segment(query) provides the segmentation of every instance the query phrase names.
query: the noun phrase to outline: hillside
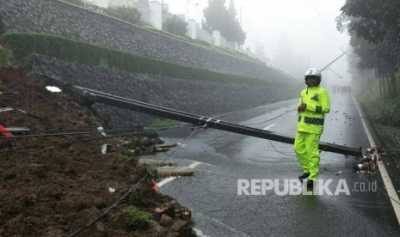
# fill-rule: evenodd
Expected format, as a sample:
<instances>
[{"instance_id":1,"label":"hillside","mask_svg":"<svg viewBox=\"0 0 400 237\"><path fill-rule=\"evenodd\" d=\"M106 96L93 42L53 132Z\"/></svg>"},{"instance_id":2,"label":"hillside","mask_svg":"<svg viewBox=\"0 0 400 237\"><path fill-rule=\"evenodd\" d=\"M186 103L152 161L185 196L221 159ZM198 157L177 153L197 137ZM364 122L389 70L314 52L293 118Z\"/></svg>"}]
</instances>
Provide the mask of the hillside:
<instances>
[{"instance_id":1,"label":"hillside","mask_svg":"<svg viewBox=\"0 0 400 237\"><path fill-rule=\"evenodd\" d=\"M124 195L130 194L117 208L83 232L80 236L189 236L191 231L190 213L170 198L154 191L152 179L143 167L137 165L137 157L129 154L124 144L131 144L134 139L136 146L146 146L137 141L148 140L145 135L113 136L106 138L96 135L96 128L103 123L94 113L82 106L70 96L65 94L53 94L47 91L43 82L30 79L23 71L12 69L1 69L0 74L0 108L12 107L15 111L1 112L1 123L9 127L26 127L31 130L30 135L15 136L12 140L12 149L2 146L0 150L2 161L0 165L0 177L1 181L0 198L0 236L61 237L78 230L97 218ZM100 149L105 142L112 147L106 155L101 154ZM73 133L88 131L88 134L62 135L64 133ZM134 187L133 193L126 193ZM3 137L0 141L4 146Z\"/></svg>"}]
</instances>

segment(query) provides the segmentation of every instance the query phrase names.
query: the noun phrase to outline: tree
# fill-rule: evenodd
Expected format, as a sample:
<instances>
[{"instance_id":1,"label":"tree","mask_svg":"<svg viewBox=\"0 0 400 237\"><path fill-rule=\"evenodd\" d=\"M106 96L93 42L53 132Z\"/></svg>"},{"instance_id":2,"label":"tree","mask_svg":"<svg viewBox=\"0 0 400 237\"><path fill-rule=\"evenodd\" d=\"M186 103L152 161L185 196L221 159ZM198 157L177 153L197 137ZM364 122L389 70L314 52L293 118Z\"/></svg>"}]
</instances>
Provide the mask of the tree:
<instances>
[{"instance_id":1,"label":"tree","mask_svg":"<svg viewBox=\"0 0 400 237\"><path fill-rule=\"evenodd\" d=\"M5 33L5 26L2 20L2 16L0 16L0 35L4 33Z\"/></svg>"},{"instance_id":2,"label":"tree","mask_svg":"<svg viewBox=\"0 0 400 237\"><path fill-rule=\"evenodd\" d=\"M400 1L396 0L347 0L346 4L341 8L342 12L342 21L350 19L348 27L350 31L354 31L358 35L373 43L377 43L383 40L388 32L393 31L399 32L400 28L399 22L400 12Z\"/></svg>"},{"instance_id":3,"label":"tree","mask_svg":"<svg viewBox=\"0 0 400 237\"><path fill-rule=\"evenodd\" d=\"M225 5L225 0L209 0L209 5L204 11L205 22L203 22L204 28L211 32L215 30L221 32L222 36L231 42L235 42L241 45L245 42L246 35L241 26L238 20L236 15L236 11L233 0L231 0L230 5L228 10Z\"/></svg>"},{"instance_id":4,"label":"tree","mask_svg":"<svg viewBox=\"0 0 400 237\"><path fill-rule=\"evenodd\" d=\"M222 33L223 30L226 26L226 18L228 17L228 13L226 8L225 7L225 0L209 0L209 6L204 11L204 16L206 20L205 23L206 28L211 31L214 30L218 30Z\"/></svg>"},{"instance_id":5,"label":"tree","mask_svg":"<svg viewBox=\"0 0 400 237\"><path fill-rule=\"evenodd\" d=\"M234 0L231 0L230 3L228 11L229 11L230 15L234 17L235 18L237 14Z\"/></svg>"},{"instance_id":6,"label":"tree","mask_svg":"<svg viewBox=\"0 0 400 237\"><path fill-rule=\"evenodd\" d=\"M120 19L134 24L138 23L141 19L141 15L139 11L136 8L121 6L119 7L115 7L107 8L105 12L109 15Z\"/></svg>"},{"instance_id":7,"label":"tree","mask_svg":"<svg viewBox=\"0 0 400 237\"><path fill-rule=\"evenodd\" d=\"M360 57L359 68L375 68L380 75L393 75L398 69L400 65L400 1L396 0L347 0L345 4L342 8L342 13L337 19L338 25L338 29L342 31L346 28L349 32L351 37L351 43L355 52Z\"/></svg>"},{"instance_id":8,"label":"tree","mask_svg":"<svg viewBox=\"0 0 400 237\"><path fill-rule=\"evenodd\" d=\"M173 15L167 19L163 24L163 29L173 34L185 36L187 32L187 22L181 18L176 15Z\"/></svg>"}]
</instances>

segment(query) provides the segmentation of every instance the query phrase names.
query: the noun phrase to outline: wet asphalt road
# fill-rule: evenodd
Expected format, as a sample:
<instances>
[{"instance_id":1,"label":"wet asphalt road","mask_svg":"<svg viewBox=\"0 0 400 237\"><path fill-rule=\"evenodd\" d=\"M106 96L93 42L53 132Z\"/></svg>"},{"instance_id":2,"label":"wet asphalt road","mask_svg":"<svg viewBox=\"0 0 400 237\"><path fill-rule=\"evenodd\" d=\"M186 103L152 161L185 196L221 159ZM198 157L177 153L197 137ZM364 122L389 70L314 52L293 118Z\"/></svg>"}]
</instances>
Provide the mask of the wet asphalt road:
<instances>
[{"instance_id":1,"label":"wet asphalt road","mask_svg":"<svg viewBox=\"0 0 400 237\"><path fill-rule=\"evenodd\" d=\"M185 144L169 155L184 165L189 165L196 161L202 162L196 169L196 176L187 178L179 178L161 188L162 192L174 197L182 204L192 209L196 229L204 236L218 237L227 236L249 236L253 237L280 236L400 236L399 227L379 174L371 175L355 174L352 169L355 158L325 152L321 153L321 170L320 179L333 179L331 189L336 190L337 182L344 178L352 194L333 196L325 194L317 196L295 195L280 196L271 191L259 196L237 196L237 179L295 179L301 172L291 146L211 129L194 134L190 139L177 141ZM333 94L332 99L332 111L328 116L322 141L367 148L368 142L359 117L350 96L345 94ZM294 137L297 114L295 110L295 101L291 100L227 115L224 120L236 122L250 126L274 131ZM365 190L361 193L355 188L358 183L371 184L376 183L377 190Z\"/></svg>"}]
</instances>

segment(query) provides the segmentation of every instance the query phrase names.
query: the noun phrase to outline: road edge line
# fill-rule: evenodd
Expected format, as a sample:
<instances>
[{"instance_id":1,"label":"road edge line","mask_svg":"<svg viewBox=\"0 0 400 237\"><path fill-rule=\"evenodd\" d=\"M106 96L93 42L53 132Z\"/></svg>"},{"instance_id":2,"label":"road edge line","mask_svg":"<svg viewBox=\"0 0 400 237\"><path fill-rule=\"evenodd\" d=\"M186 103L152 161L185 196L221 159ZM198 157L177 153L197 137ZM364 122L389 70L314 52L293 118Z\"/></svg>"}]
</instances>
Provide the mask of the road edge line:
<instances>
[{"instance_id":1,"label":"road edge line","mask_svg":"<svg viewBox=\"0 0 400 237\"><path fill-rule=\"evenodd\" d=\"M264 130L268 130L274 127L275 127L275 123L271 124L267 126L264 128L262 129Z\"/></svg>"},{"instance_id":2,"label":"road edge line","mask_svg":"<svg viewBox=\"0 0 400 237\"><path fill-rule=\"evenodd\" d=\"M195 233L198 237L211 237L203 233L200 229L194 228L193 229Z\"/></svg>"},{"instance_id":3,"label":"road edge line","mask_svg":"<svg viewBox=\"0 0 400 237\"><path fill-rule=\"evenodd\" d=\"M377 162L378 168L385 187L385 189L388 195L396 217L397 219L398 224L400 225L400 200L398 196L397 192L389 175L385 165L384 162L380 159L378 159ZM354 96L352 96L353 101L360 117L362 123L370 144L372 147L376 147L376 143L367 122L367 119L358 102Z\"/></svg>"}]
</instances>

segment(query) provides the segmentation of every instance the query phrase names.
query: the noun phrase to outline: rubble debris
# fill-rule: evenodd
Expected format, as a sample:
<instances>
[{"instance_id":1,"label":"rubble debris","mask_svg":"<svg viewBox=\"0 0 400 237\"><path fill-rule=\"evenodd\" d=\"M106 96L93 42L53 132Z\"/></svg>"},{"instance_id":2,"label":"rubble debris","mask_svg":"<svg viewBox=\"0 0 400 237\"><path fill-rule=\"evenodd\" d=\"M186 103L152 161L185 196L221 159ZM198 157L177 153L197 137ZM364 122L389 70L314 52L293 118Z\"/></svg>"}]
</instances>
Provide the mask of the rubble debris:
<instances>
[{"instance_id":1,"label":"rubble debris","mask_svg":"<svg viewBox=\"0 0 400 237\"><path fill-rule=\"evenodd\" d=\"M156 173L158 177L164 177L179 176L183 177L188 176L193 176L194 174L194 169L185 167L160 167L156 169Z\"/></svg>"},{"instance_id":2,"label":"rubble debris","mask_svg":"<svg viewBox=\"0 0 400 237\"><path fill-rule=\"evenodd\" d=\"M176 162L172 161L161 160L149 159L140 159L138 162L139 165L150 167L155 167L172 166L176 166Z\"/></svg>"},{"instance_id":3,"label":"rubble debris","mask_svg":"<svg viewBox=\"0 0 400 237\"><path fill-rule=\"evenodd\" d=\"M0 186L0 236L41 237L64 237L97 218L134 184L148 175L145 168L138 166L136 159L123 159L123 141L129 139L139 141L150 139L140 136L107 138L107 142L112 148L103 156L99 148L104 143L102 135L89 140L87 135L61 137L57 136L31 137L12 140L13 146L11 150L0 151ZM101 126L103 122L91 111L83 107L66 94L54 94L47 91L41 81L29 79L20 69L0 69L1 89L3 93L0 97L0 107L19 108L37 116L37 118L21 113L3 112L0 120L8 127L28 127L34 135L46 131L59 131L84 130ZM151 180L147 180L143 184L113 211L83 232L80 236L135 236L139 237L152 236L193 236L192 221L178 210L185 209L169 197L151 190L152 186ZM145 229L130 229L122 224L111 221L129 207L134 207L142 212L150 213L152 217ZM173 204L169 204L173 202L174 215L168 215L172 221L164 217L162 226L160 218L153 218L159 214L154 210ZM137 149L136 145L131 149ZM151 146L155 145L150 141Z\"/></svg>"}]
</instances>

